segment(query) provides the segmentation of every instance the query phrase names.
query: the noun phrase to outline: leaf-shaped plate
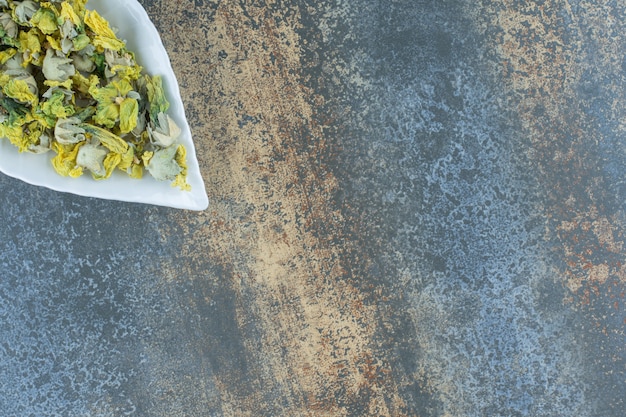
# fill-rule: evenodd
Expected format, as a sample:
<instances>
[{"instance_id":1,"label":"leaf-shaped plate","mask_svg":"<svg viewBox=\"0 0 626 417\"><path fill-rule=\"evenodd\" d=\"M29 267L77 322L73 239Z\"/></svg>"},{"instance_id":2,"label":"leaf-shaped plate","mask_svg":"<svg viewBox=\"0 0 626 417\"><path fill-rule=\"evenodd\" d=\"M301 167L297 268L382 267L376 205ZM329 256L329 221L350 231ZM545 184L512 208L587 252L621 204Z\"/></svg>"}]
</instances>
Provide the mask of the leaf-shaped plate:
<instances>
[{"instance_id":1,"label":"leaf-shaped plate","mask_svg":"<svg viewBox=\"0 0 626 417\"><path fill-rule=\"evenodd\" d=\"M51 160L54 154L50 152L43 154L19 153L16 147L4 138L0 138L0 171L10 176L31 184L73 194L104 199L143 203L192 210L205 210L208 206L208 199L198 163L190 129L186 119L178 84L167 53L156 29L143 8L136 0L89 0L87 4L88 8L97 10L117 31L119 38L126 41L128 49L135 52L138 62L149 75L161 75L167 97L170 102L169 114L181 128L182 132L180 140L187 148L188 181L192 189L188 192L170 186L168 182L155 181L147 172L141 180L131 178L122 173L115 173L108 180L96 181L87 174L75 179L58 175L52 167Z\"/></svg>"}]
</instances>

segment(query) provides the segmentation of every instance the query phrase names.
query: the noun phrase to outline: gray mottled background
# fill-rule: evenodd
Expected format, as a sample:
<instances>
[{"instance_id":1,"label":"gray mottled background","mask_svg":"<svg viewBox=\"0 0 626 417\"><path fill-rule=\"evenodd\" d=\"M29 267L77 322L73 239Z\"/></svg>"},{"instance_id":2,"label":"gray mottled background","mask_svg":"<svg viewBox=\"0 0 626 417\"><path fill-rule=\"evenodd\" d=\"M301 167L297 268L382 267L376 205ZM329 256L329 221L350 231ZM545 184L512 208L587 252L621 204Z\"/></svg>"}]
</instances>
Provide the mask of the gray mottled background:
<instances>
[{"instance_id":1,"label":"gray mottled background","mask_svg":"<svg viewBox=\"0 0 626 417\"><path fill-rule=\"evenodd\" d=\"M535 416L622 417L626 394L624 217L626 105L625 6L622 2L558 1L245 1L143 1L161 34L180 84L211 206L201 213L78 197L37 188L0 175L0 214L0 415L13 416Z\"/></svg>"}]
</instances>

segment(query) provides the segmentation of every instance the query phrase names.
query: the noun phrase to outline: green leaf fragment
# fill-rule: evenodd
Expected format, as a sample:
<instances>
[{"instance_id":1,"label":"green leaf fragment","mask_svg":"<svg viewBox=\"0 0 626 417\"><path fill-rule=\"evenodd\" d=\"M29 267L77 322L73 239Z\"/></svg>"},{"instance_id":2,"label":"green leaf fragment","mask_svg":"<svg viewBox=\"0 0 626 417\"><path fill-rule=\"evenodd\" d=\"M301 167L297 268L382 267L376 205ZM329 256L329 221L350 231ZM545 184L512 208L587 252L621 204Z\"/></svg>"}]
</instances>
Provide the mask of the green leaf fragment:
<instances>
[{"instance_id":1,"label":"green leaf fragment","mask_svg":"<svg viewBox=\"0 0 626 417\"><path fill-rule=\"evenodd\" d=\"M4 98L0 98L0 106L2 111L0 114L3 114L5 119L4 123L13 128L14 127L21 128L21 126L33 120L33 118L30 111L25 105L18 103L11 99L6 97Z\"/></svg>"},{"instance_id":2,"label":"green leaf fragment","mask_svg":"<svg viewBox=\"0 0 626 417\"><path fill-rule=\"evenodd\" d=\"M169 108L169 103L165 95L162 83L162 78L158 76L151 77L146 75L144 79L149 105L149 112L151 123L158 125L158 117L159 113L166 113Z\"/></svg>"}]
</instances>

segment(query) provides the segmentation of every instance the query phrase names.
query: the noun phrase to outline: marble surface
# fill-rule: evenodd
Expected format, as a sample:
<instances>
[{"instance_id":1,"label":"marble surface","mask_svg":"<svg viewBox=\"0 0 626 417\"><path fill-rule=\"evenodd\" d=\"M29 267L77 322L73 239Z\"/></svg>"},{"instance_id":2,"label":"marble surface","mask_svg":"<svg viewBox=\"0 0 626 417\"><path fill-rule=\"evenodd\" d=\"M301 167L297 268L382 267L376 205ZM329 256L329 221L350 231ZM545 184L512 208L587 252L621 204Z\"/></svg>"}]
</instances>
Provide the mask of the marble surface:
<instances>
[{"instance_id":1,"label":"marble surface","mask_svg":"<svg viewBox=\"0 0 626 417\"><path fill-rule=\"evenodd\" d=\"M31 186L1 175L0 274L0 409L5 416L538 416L621 417L626 406L626 267L625 254L626 12L624 2L561 0L428 1L424 0L278 1L141 0L163 38L179 80L211 206L202 213L78 197Z\"/></svg>"}]
</instances>

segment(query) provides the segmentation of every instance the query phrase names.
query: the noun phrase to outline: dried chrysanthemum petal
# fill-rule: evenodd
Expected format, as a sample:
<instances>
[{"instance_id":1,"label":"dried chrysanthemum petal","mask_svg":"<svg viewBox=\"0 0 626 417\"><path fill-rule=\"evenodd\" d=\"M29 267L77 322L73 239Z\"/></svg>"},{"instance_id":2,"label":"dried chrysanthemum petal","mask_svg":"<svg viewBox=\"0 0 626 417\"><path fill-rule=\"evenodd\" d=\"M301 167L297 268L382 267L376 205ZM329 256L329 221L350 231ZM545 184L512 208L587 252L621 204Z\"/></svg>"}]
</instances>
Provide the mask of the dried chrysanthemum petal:
<instances>
[{"instance_id":1,"label":"dried chrysanthemum petal","mask_svg":"<svg viewBox=\"0 0 626 417\"><path fill-rule=\"evenodd\" d=\"M42 96L42 101L39 102L39 106L34 109L33 113L35 117L41 124L47 128L54 128L58 121L63 120L73 115L77 110L71 102L73 96L73 92L63 87L56 86L48 89Z\"/></svg>"},{"instance_id":2,"label":"dried chrysanthemum petal","mask_svg":"<svg viewBox=\"0 0 626 417\"><path fill-rule=\"evenodd\" d=\"M136 62L133 54L123 49L118 51L114 51L108 49L104 51L104 62L106 63L105 72L106 77L115 80L125 79L129 82L132 82L140 78L142 69Z\"/></svg>"},{"instance_id":3,"label":"dried chrysanthemum petal","mask_svg":"<svg viewBox=\"0 0 626 417\"><path fill-rule=\"evenodd\" d=\"M158 76L151 77L146 75L143 79L145 83L146 93L149 104L149 116L152 123L158 123L158 117L159 113L165 113L169 108L169 103L165 95L162 83L162 78Z\"/></svg>"},{"instance_id":4,"label":"dried chrysanthemum petal","mask_svg":"<svg viewBox=\"0 0 626 417\"><path fill-rule=\"evenodd\" d=\"M29 144L24 134L24 130L22 126L6 124L4 123L0 125L0 135L7 138L13 145L17 147L20 152L22 152L28 149Z\"/></svg>"},{"instance_id":5,"label":"dried chrysanthemum petal","mask_svg":"<svg viewBox=\"0 0 626 417\"><path fill-rule=\"evenodd\" d=\"M129 96L123 99L119 104L120 108L120 120L119 124L121 133L128 133L132 131L137 125L138 113L138 106L137 99L133 98Z\"/></svg>"},{"instance_id":6,"label":"dried chrysanthemum petal","mask_svg":"<svg viewBox=\"0 0 626 417\"><path fill-rule=\"evenodd\" d=\"M24 62L22 54L13 53L12 56L3 63L2 72L3 74L14 75L18 73L18 72L22 72L27 71L25 67L28 66Z\"/></svg>"},{"instance_id":7,"label":"dried chrysanthemum petal","mask_svg":"<svg viewBox=\"0 0 626 417\"><path fill-rule=\"evenodd\" d=\"M82 99L86 100L89 102L91 101L86 98L92 98L88 91L93 87L97 87L99 83L99 77L95 74L91 74L88 78L84 76L78 71L74 76L71 77L73 85L73 89L78 96Z\"/></svg>"},{"instance_id":8,"label":"dried chrysanthemum petal","mask_svg":"<svg viewBox=\"0 0 626 417\"><path fill-rule=\"evenodd\" d=\"M92 55L95 48L90 42L90 38L84 34L80 34L73 38L72 37L73 49L75 51L82 51L88 55Z\"/></svg>"}]
</instances>

